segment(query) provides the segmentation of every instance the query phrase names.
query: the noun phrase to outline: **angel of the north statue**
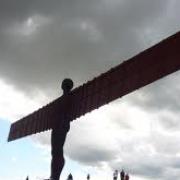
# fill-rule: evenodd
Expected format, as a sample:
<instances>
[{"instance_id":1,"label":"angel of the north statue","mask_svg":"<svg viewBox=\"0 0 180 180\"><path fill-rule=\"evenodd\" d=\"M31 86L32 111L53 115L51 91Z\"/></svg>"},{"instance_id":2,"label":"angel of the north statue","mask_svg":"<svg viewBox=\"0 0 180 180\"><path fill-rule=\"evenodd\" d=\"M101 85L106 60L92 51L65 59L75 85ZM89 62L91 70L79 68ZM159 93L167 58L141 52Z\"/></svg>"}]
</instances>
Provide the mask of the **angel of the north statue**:
<instances>
[{"instance_id":1,"label":"angel of the north statue","mask_svg":"<svg viewBox=\"0 0 180 180\"><path fill-rule=\"evenodd\" d=\"M51 180L59 180L60 175L64 164L63 147L66 137L66 135L70 128L70 122L85 114L106 104L131 92L147 85L159 79L180 69L180 31L174 35L166 39L154 46L144 51L139 54L104 73L79 87L78 87L71 91L73 87L73 83L71 79L65 79L62 83L63 95L52 102L29 115L19 120L11 125L8 141L11 141L29 135L52 129L51 140L52 150L51 173Z\"/></svg>"}]
</instances>

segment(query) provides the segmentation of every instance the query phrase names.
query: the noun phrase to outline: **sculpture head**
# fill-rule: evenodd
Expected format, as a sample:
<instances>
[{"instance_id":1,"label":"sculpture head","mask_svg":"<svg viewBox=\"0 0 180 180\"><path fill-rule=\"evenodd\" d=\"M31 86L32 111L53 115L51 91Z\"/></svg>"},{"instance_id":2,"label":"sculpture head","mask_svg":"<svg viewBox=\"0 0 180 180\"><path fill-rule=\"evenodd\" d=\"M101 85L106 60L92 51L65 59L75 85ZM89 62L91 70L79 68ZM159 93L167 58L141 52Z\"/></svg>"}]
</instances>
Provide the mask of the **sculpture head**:
<instances>
[{"instance_id":1,"label":"sculpture head","mask_svg":"<svg viewBox=\"0 0 180 180\"><path fill-rule=\"evenodd\" d=\"M71 79L67 78L63 80L61 85L62 91L63 89L63 94L66 94L70 92L73 87L73 81Z\"/></svg>"}]
</instances>

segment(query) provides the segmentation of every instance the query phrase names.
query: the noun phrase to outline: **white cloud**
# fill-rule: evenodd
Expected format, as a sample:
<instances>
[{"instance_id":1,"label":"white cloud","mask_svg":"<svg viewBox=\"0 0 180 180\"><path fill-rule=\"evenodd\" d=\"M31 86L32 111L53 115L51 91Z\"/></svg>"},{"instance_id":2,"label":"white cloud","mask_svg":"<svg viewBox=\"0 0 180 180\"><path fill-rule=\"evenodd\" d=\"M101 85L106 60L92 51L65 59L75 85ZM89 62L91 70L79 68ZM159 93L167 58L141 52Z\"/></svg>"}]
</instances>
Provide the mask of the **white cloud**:
<instances>
[{"instance_id":1,"label":"white cloud","mask_svg":"<svg viewBox=\"0 0 180 180\"><path fill-rule=\"evenodd\" d=\"M43 96L44 98L43 94L37 94L37 95L36 99L25 96L25 94L21 91L17 90L16 88L9 84L1 80L0 81L0 92L1 96L0 105L0 115L1 119L4 119L12 122L17 120L39 108L44 101Z\"/></svg>"}]
</instances>

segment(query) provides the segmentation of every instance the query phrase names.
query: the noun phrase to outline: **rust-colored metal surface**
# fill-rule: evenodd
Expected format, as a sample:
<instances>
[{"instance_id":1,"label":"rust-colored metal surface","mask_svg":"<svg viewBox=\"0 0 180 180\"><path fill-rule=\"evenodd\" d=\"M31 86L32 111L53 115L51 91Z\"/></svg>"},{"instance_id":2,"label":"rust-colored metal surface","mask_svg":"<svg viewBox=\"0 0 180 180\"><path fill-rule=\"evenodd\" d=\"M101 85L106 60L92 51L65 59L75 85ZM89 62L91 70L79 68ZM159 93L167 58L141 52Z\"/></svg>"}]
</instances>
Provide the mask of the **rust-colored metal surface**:
<instances>
[{"instance_id":1,"label":"rust-colored metal surface","mask_svg":"<svg viewBox=\"0 0 180 180\"><path fill-rule=\"evenodd\" d=\"M61 119L59 115L66 113L67 120L73 120L85 114L129 93L137 89L147 85L159 79L180 69L180 31L174 35L164 40L158 44L146 50L134 57L113 68L107 72L103 74L75 89L71 93L68 98L70 103L68 110L64 111L64 105L66 101L66 98L61 97L31 114L12 124L10 130L8 141L10 141L32 134L44 131L53 128L53 122Z\"/></svg>"}]
</instances>

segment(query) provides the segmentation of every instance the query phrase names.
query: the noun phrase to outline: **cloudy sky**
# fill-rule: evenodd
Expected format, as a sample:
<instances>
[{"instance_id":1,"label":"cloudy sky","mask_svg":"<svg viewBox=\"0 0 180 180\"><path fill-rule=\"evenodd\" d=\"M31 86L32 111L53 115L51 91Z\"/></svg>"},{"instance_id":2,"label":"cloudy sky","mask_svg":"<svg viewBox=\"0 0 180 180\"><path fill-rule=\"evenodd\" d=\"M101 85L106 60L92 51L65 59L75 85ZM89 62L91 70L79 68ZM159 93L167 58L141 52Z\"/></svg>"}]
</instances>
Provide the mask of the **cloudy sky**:
<instances>
[{"instance_id":1,"label":"cloudy sky","mask_svg":"<svg viewBox=\"0 0 180 180\"><path fill-rule=\"evenodd\" d=\"M50 132L39 134L9 143L6 142L10 124L20 118L61 95L60 83L66 77L72 77L76 87L155 44L180 30L180 0L174 0L72 0L30 0L5 0L1 0L0 11L0 137L0 180L24 180L27 175L33 180L37 180L49 177L50 169L50 153L49 138ZM65 147L66 164L62 176L64 180L71 171L75 179L85 179L89 172L92 180L107 180L112 179L112 174L115 169L121 170L123 167L130 175L132 180L178 180L180 176L180 111L180 73L178 72L113 102L71 123L71 130L68 135Z\"/></svg>"}]
</instances>

